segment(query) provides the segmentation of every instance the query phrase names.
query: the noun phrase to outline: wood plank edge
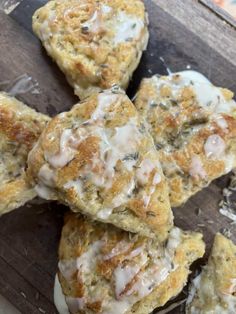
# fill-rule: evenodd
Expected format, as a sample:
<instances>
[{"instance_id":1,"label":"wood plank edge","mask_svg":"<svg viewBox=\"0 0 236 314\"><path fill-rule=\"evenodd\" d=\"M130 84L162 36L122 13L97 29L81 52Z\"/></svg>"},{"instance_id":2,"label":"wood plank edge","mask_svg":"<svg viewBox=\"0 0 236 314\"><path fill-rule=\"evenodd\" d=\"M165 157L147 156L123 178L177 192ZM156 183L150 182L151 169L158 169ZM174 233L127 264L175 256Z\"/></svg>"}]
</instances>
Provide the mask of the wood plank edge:
<instances>
[{"instance_id":1,"label":"wood plank edge","mask_svg":"<svg viewBox=\"0 0 236 314\"><path fill-rule=\"evenodd\" d=\"M235 30L236 28L236 21L230 14L220 7L218 6L210 0L199 0L199 2L209 9L209 10L213 12L224 21L234 28Z\"/></svg>"}]
</instances>

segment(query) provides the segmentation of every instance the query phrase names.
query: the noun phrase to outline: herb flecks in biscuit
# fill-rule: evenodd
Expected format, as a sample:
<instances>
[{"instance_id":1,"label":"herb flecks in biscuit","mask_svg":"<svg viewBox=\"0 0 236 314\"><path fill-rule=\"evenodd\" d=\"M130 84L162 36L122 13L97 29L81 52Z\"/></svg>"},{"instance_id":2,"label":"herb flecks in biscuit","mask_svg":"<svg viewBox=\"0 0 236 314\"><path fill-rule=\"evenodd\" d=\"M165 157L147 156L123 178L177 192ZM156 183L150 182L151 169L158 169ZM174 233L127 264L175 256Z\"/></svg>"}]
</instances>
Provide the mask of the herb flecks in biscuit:
<instances>
[{"instance_id":1,"label":"herb flecks in biscuit","mask_svg":"<svg viewBox=\"0 0 236 314\"><path fill-rule=\"evenodd\" d=\"M59 269L58 276L63 293L59 298L63 301L63 294L71 314L88 313L145 314L151 313L154 309L163 305L181 291L187 281L190 265L204 254L204 245L201 234L197 233L185 232L177 228L173 228L166 243L161 244L155 239L142 237L122 231L108 224L92 223L81 217L72 215L66 218L62 233L59 250ZM58 305L56 293L55 304ZM59 313L62 307L58 307Z\"/></svg>"},{"instance_id":2,"label":"herb flecks in biscuit","mask_svg":"<svg viewBox=\"0 0 236 314\"><path fill-rule=\"evenodd\" d=\"M185 71L167 76L154 76L151 78L143 80L135 101L135 105L142 116L146 119L149 131L153 137L156 147L160 154L160 161L162 165L164 173L168 181L170 188L170 198L172 206L179 206L188 200L191 196L205 187L213 180L231 171L236 165L236 102L232 99L233 93L226 89L218 88L212 85L204 76L199 73L191 71Z\"/></svg>"},{"instance_id":3,"label":"herb flecks in biscuit","mask_svg":"<svg viewBox=\"0 0 236 314\"><path fill-rule=\"evenodd\" d=\"M97 91L110 88L116 83L123 88L127 87L134 71L138 65L143 52L146 48L148 40L147 17L143 2L139 0L128 1L124 0L117 0L113 1L103 0L99 1L91 0L81 1L73 0L58 0L56 1L50 1L43 7L36 11L33 17L33 28L35 33L41 40L48 53L56 62L60 68L65 74L69 82L74 88L75 92L81 99L86 97Z\"/></svg>"},{"instance_id":4,"label":"herb flecks in biscuit","mask_svg":"<svg viewBox=\"0 0 236 314\"><path fill-rule=\"evenodd\" d=\"M28 201L34 198L37 195L27 181L25 174L26 163L28 154L34 145L46 124L49 120L48 116L43 115L28 107L16 99L4 93L0 93L0 215L6 213L23 205Z\"/></svg>"},{"instance_id":5,"label":"herb flecks in biscuit","mask_svg":"<svg viewBox=\"0 0 236 314\"><path fill-rule=\"evenodd\" d=\"M172 212L170 208L167 183L162 172L157 153L150 135L146 131L143 121L139 116L135 108L127 96L116 88L91 96L84 101L76 105L68 112L63 113L57 116L50 122L40 138L38 143L29 155L29 165L28 174L36 188L38 194L47 199L57 199L70 206L73 211L83 213L97 220L110 223L128 231L157 236L161 240L165 239L173 224Z\"/></svg>"},{"instance_id":6,"label":"herb flecks in biscuit","mask_svg":"<svg viewBox=\"0 0 236 314\"><path fill-rule=\"evenodd\" d=\"M217 234L215 238L211 254L207 265L203 269L200 275L194 279L187 303L187 314L231 314L236 313L236 247L232 241L220 234Z\"/></svg>"}]
</instances>

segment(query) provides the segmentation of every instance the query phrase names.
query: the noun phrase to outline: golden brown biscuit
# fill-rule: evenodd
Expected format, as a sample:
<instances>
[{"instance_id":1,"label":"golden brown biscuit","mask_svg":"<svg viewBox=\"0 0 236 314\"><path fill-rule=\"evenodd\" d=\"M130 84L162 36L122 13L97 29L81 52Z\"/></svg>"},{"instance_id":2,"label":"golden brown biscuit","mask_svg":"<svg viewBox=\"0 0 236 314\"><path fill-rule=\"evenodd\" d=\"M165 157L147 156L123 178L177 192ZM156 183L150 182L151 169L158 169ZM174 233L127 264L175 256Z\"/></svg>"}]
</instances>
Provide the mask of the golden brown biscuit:
<instances>
[{"instance_id":1,"label":"golden brown biscuit","mask_svg":"<svg viewBox=\"0 0 236 314\"><path fill-rule=\"evenodd\" d=\"M201 74L191 71L185 71L165 77L154 76L149 79L144 79L141 84L135 103L138 110L146 119L149 130L154 140L156 147L159 151L163 171L169 183L170 189L170 198L172 206L178 206L184 203L187 199L207 185L213 180L231 171L236 166L236 104L232 99L233 93L228 90L215 87L205 78Z\"/></svg>"},{"instance_id":2,"label":"golden brown biscuit","mask_svg":"<svg viewBox=\"0 0 236 314\"><path fill-rule=\"evenodd\" d=\"M178 294L186 283L189 272L190 264L204 254L204 245L201 234L197 233L184 232L177 228L173 228L166 243L160 244L157 240L143 237L120 230L108 224L93 223L80 216L71 214L66 217L62 233L59 250L59 279L70 313L89 313L144 314L151 313L155 308L163 305L170 299ZM58 306L57 297L55 302ZM58 312L62 312L60 307Z\"/></svg>"},{"instance_id":3,"label":"golden brown biscuit","mask_svg":"<svg viewBox=\"0 0 236 314\"><path fill-rule=\"evenodd\" d=\"M110 223L126 230L152 236L156 234L160 240L164 240L173 224L173 219L168 196L168 187L161 168L153 142L135 108L126 95L118 90L114 89L97 94L74 106L70 111L61 114L52 119L29 156L29 166L28 173L40 196L49 199L57 199L70 206L73 211L83 213L97 220Z\"/></svg>"},{"instance_id":4,"label":"golden brown biscuit","mask_svg":"<svg viewBox=\"0 0 236 314\"><path fill-rule=\"evenodd\" d=\"M28 184L25 177L25 167L28 153L32 148L49 119L47 116L43 115L28 107L14 98L4 93L0 93L0 215L19 207L36 196L35 191Z\"/></svg>"},{"instance_id":5,"label":"golden brown biscuit","mask_svg":"<svg viewBox=\"0 0 236 314\"><path fill-rule=\"evenodd\" d=\"M236 247L231 240L227 239L222 234L217 234L215 238L210 258L209 257L208 265L204 267L202 273L194 279L189 298L187 302L187 309L186 313L191 314L236 314Z\"/></svg>"},{"instance_id":6,"label":"golden brown biscuit","mask_svg":"<svg viewBox=\"0 0 236 314\"><path fill-rule=\"evenodd\" d=\"M57 199L70 206L73 211L83 213L103 222L108 222L128 231L151 235L156 234L161 241L166 238L173 223L173 219L168 196L169 191L163 174L153 142L135 108L126 95L114 88L94 95L73 107L71 111L63 113L51 120L30 155L28 160L29 168L27 172L39 195L47 199Z\"/></svg>"},{"instance_id":7,"label":"golden brown biscuit","mask_svg":"<svg viewBox=\"0 0 236 314\"><path fill-rule=\"evenodd\" d=\"M75 92L81 99L86 97L97 91L109 88L116 84L126 89L134 71L138 65L143 52L146 48L148 40L147 17L143 2L139 0L128 1L124 0L103 0L99 1L93 0L55 0L49 2L43 7L36 11L33 17L33 28L35 33L41 40L49 55L53 58L60 68L65 74L69 82L74 88Z\"/></svg>"}]
</instances>

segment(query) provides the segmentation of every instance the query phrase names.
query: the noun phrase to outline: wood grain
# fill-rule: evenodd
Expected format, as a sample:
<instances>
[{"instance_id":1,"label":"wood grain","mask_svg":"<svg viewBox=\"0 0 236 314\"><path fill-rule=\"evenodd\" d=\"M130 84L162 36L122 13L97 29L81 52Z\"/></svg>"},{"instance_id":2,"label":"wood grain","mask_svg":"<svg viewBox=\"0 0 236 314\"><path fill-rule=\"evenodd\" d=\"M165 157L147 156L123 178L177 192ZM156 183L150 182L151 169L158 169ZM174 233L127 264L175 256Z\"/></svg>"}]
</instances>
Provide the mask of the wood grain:
<instances>
[{"instance_id":1,"label":"wood grain","mask_svg":"<svg viewBox=\"0 0 236 314\"><path fill-rule=\"evenodd\" d=\"M19 98L24 101L29 105L42 112L52 115L62 110L69 109L77 100L63 75L53 62L48 57L45 52L41 47L40 42L31 34L26 30L18 25L19 24L0 10L0 44L1 66L0 64L1 81L9 80L13 80L17 77L25 73L38 82L40 93L38 94L34 94L30 93L22 95Z\"/></svg>"},{"instance_id":2,"label":"wood grain","mask_svg":"<svg viewBox=\"0 0 236 314\"><path fill-rule=\"evenodd\" d=\"M167 13L176 19L190 31L197 36L204 42L213 49L220 54L230 63L235 66L236 64L236 58L234 57L236 46L235 33L235 29L229 25L215 14L211 14L207 8L203 5L196 3L196 0L188 0L184 1L180 0L154 0L157 6L163 9ZM205 56L206 59L209 56Z\"/></svg>"},{"instance_id":3,"label":"wood grain","mask_svg":"<svg viewBox=\"0 0 236 314\"><path fill-rule=\"evenodd\" d=\"M142 78L157 73L166 74L168 66L173 72L189 68L200 71L213 81L216 85L229 87L236 93L236 39L236 31L230 24L222 21L218 14L214 14L209 8L197 1L191 0L145 0L149 14L150 22L150 43L135 74L130 86L128 93L130 97L134 95ZM0 218L0 292L24 314L35 313L56 313L52 298L54 277L57 265L57 249L62 223L62 219L65 208L55 203L49 204L32 203L14 212ZM37 40L32 34L31 19L34 10L47 1L44 0L23 0L16 10L10 13L10 18L0 12L0 66L1 80L11 79L26 72L38 81L42 92L38 95L26 94L21 97L25 102L41 111L52 115L63 110L67 110L76 100L64 77L47 56ZM228 175L214 182L206 189L196 195L185 206L174 210L176 225L185 229L202 230L207 244L207 256L215 233L223 228L231 228L233 238L236 242L236 231L228 219L219 214L218 203L222 196L221 192L223 187L227 185ZM172 313L180 313L180 309L174 309ZM202 214L197 214L199 206ZM199 267L199 262L194 268Z\"/></svg>"},{"instance_id":4,"label":"wood grain","mask_svg":"<svg viewBox=\"0 0 236 314\"><path fill-rule=\"evenodd\" d=\"M235 28L236 28L236 22L235 18L231 15L225 10L223 9L219 6L215 4L216 3L210 0L200 0L200 2L210 9L212 11L217 15L224 21L226 22Z\"/></svg>"}]
</instances>

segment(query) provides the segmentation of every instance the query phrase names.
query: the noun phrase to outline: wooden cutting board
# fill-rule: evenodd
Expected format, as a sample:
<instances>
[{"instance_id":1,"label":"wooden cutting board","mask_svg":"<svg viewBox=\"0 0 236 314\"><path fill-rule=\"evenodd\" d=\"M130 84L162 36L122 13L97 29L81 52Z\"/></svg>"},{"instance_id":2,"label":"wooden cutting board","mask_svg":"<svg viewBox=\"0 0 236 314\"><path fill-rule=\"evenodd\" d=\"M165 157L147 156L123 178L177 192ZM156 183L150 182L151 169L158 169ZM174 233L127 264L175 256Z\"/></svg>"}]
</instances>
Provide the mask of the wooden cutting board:
<instances>
[{"instance_id":1,"label":"wooden cutting board","mask_svg":"<svg viewBox=\"0 0 236 314\"><path fill-rule=\"evenodd\" d=\"M236 31L234 21L222 12L208 6L208 1L184 0L145 0L149 14L151 38L148 48L130 86L128 94L133 97L142 78L156 73L167 74L167 67L174 72L188 68L199 71L206 75L214 84L227 87L236 92ZM44 203L40 200L36 200L15 211L0 218L0 292L23 313L27 314L42 313L56 313L53 303L53 290L54 278L57 267L57 250L63 219L63 213L67 209L56 203ZM69 109L77 100L62 74L48 57L38 41L32 34L31 23L32 14L36 8L47 2L43 0L23 0L9 16L0 11L0 87L2 81L11 80L25 73L29 75L39 83L40 94L23 94L18 97L32 107L52 116L59 112ZM174 209L176 225L185 229L202 230L207 244L207 255L211 246L214 234L223 228L231 228L232 238L236 242L236 227L231 225L231 221L220 214L218 210L218 204L222 196L222 188L226 186L228 182L227 176L214 182L207 188L195 196L182 208ZM172 313L181 313L176 308ZM201 215L197 214L199 208L201 208Z\"/></svg>"}]
</instances>

